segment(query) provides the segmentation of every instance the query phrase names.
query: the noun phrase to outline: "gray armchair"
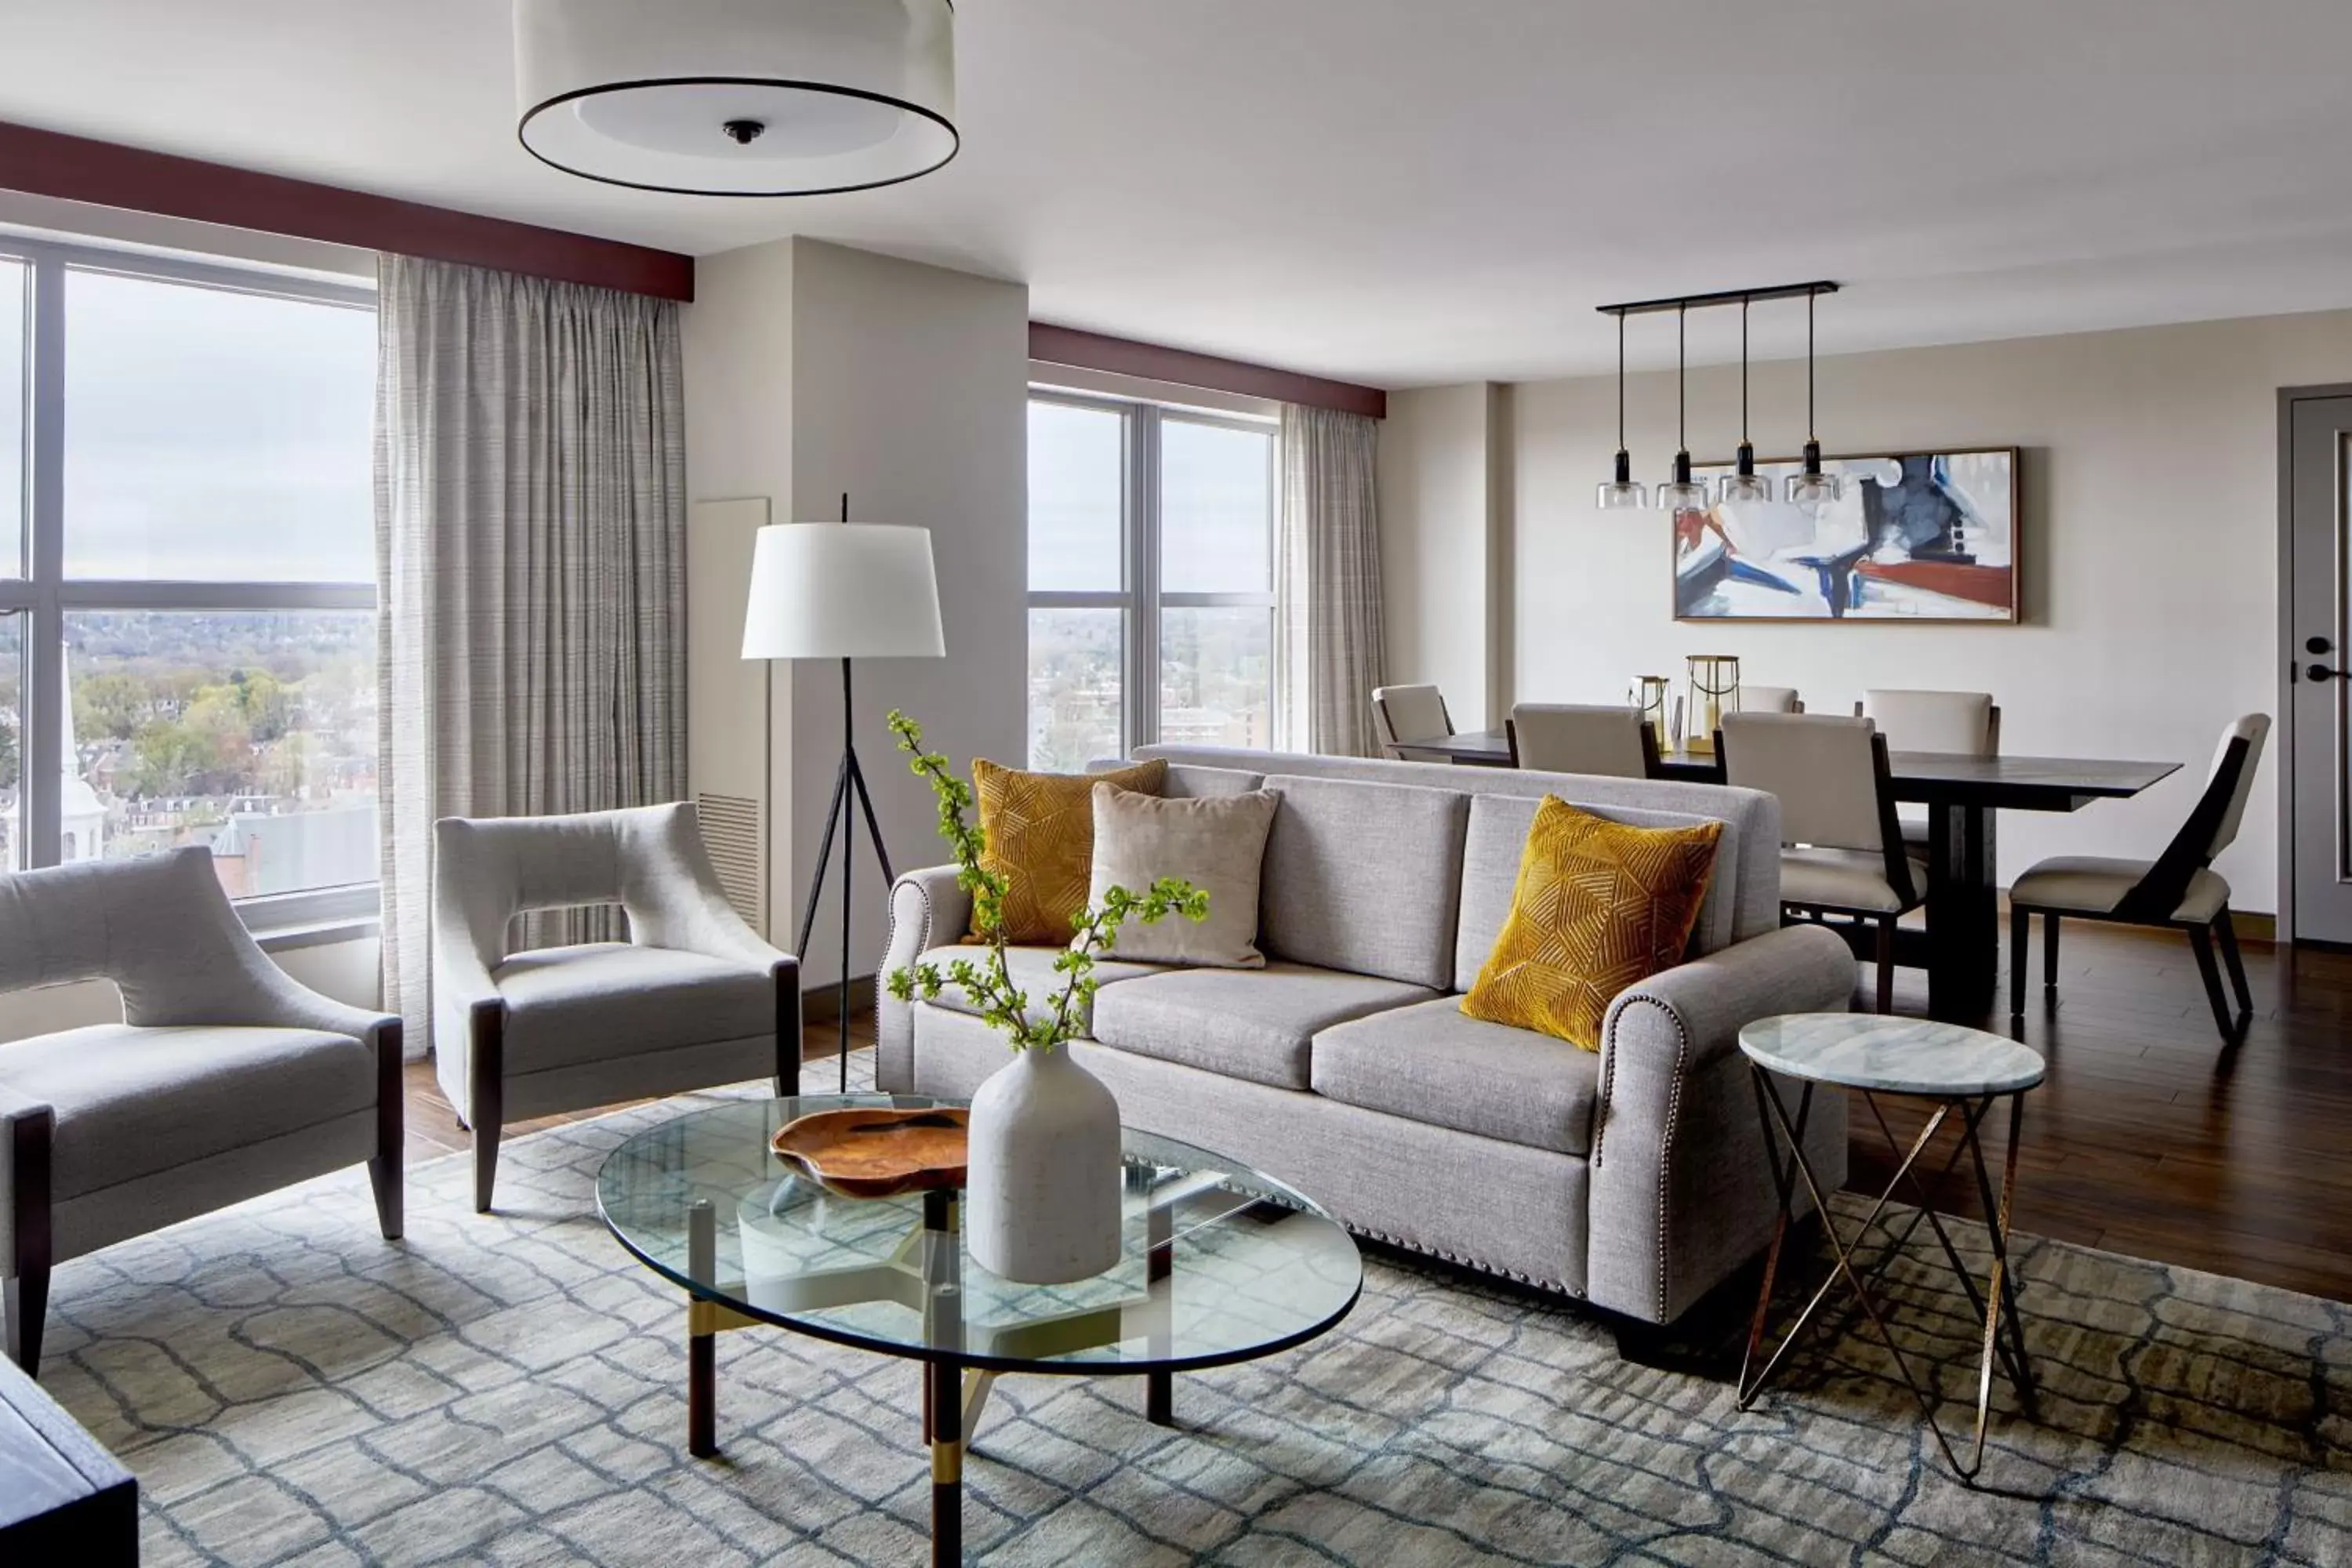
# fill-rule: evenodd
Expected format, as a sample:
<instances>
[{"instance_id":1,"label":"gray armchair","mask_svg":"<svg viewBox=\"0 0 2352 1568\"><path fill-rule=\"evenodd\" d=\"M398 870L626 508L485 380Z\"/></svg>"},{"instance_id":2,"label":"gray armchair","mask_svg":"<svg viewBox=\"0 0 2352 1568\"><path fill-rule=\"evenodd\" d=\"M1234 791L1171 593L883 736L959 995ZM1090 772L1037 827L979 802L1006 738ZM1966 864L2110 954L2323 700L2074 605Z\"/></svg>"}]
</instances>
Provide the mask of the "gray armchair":
<instances>
[{"instance_id":1,"label":"gray armchair","mask_svg":"<svg viewBox=\"0 0 2352 1568\"><path fill-rule=\"evenodd\" d=\"M29 1373L37 1372L50 1271L55 1263L363 1160L369 1163L383 1236L394 1240L403 1232L401 1022L320 997L284 974L253 942L222 889L204 848L0 876L0 992L104 977L121 991L124 1020L0 1045L0 1277L5 1277L7 1354Z\"/></svg>"},{"instance_id":2,"label":"gray armchair","mask_svg":"<svg viewBox=\"0 0 2352 1568\"><path fill-rule=\"evenodd\" d=\"M693 805L676 804L600 813L509 819L445 818L436 825L432 946L434 1042L439 1084L472 1134L477 1212L490 1208L500 1131L505 1122L773 1075L779 1096L797 1092L802 1039L798 961L761 940L728 903L709 858ZM512 918L530 910L619 903L627 916L630 940L508 952Z\"/></svg>"}]
</instances>

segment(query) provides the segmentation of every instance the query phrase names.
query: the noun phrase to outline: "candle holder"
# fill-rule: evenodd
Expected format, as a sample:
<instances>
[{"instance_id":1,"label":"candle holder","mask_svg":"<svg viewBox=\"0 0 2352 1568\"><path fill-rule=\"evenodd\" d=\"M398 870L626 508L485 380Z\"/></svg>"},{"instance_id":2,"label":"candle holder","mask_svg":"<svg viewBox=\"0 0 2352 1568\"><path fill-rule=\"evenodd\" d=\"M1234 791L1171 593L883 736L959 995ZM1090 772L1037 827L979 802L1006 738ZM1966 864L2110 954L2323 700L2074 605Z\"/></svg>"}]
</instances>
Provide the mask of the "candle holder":
<instances>
[{"instance_id":1,"label":"candle holder","mask_svg":"<svg viewBox=\"0 0 2352 1568\"><path fill-rule=\"evenodd\" d=\"M1689 722L1684 748L1693 754L1712 755L1715 751L1715 736L1723 713L1738 710L1739 661L1737 656L1693 655L1686 658L1686 680L1689 695Z\"/></svg>"},{"instance_id":2,"label":"candle holder","mask_svg":"<svg viewBox=\"0 0 2352 1568\"><path fill-rule=\"evenodd\" d=\"M1669 738L1668 702L1670 681L1665 676L1646 675L1635 678L1629 689L1629 701L1653 731L1661 753L1672 750Z\"/></svg>"}]
</instances>

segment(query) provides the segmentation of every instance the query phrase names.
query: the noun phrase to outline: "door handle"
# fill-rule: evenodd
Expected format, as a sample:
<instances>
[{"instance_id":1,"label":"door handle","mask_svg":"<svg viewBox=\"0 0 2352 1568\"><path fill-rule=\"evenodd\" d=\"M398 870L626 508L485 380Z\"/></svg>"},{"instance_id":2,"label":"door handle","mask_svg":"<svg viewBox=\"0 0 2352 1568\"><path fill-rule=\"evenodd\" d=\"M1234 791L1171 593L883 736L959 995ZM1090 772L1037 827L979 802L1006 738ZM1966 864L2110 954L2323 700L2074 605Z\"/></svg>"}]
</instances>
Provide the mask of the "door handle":
<instances>
[{"instance_id":1,"label":"door handle","mask_svg":"<svg viewBox=\"0 0 2352 1568\"><path fill-rule=\"evenodd\" d=\"M2335 669L2319 663L2314 663L2307 666L2305 672L2307 679L2315 682L2322 682L2333 679L2352 679L2352 675L2345 671Z\"/></svg>"}]
</instances>

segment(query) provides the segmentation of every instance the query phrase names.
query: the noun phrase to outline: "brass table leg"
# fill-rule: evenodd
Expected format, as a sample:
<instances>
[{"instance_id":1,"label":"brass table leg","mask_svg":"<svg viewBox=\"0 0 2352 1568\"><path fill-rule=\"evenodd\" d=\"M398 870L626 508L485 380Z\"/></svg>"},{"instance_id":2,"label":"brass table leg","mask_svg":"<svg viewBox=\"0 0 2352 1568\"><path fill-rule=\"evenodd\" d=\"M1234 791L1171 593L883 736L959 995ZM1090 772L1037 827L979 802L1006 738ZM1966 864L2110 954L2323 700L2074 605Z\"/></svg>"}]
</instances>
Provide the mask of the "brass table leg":
<instances>
[{"instance_id":1,"label":"brass table leg","mask_svg":"<svg viewBox=\"0 0 2352 1568\"><path fill-rule=\"evenodd\" d=\"M929 1445L932 1485L932 1561L935 1568L954 1568L962 1562L962 1469L969 1430L963 1367L952 1352L963 1349L963 1305L961 1290L961 1240L957 1194L948 1190L924 1193L925 1342L942 1354L924 1363L926 1436ZM975 1415L992 1380L975 1378L969 1414Z\"/></svg>"},{"instance_id":2,"label":"brass table leg","mask_svg":"<svg viewBox=\"0 0 2352 1568\"><path fill-rule=\"evenodd\" d=\"M1887 1349L1945 1458L1959 1479L1971 1484L1983 1465L1994 1363L2002 1362L2030 1414L2036 1400L2008 1257L2009 1228L2021 1129L2022 1092L2011 1095L2010 1128L2000 1187L1995 1194L1980 1141L1980 1127L1997 1097L1942 1100L1901 1160L1895 1174L1860 1225L1853 1248L1843 1239L1803 1150L1803 1131L1811 1108L1813 1085L1806 1084L1793 1125L1765 1068L1750 1064L1769 1154L1776 1131L1789 1158L1771 1157L1780 1205L1738 1388L1737 1407L1746 1411L1754 1402L1837 1283L1843 1279ZM1864 1275L1854 1267L1854 1252L1898 1189L1908 1184L1926 1205L1912 1169L1943 1123L1958 1111L1963 1149L1971 1155L1994 1259L1988 1288L1980 1294L1939 1220L1930 1218L1944 1252L1983 1321L1970 1457L1965 1465L1936 1418L1941 1395L1917 1379L1870 1290L1870 1284L1891 1258L1892 1250ZM1832 1271L1813 1293L1760 1370L1751 1370L1763 1343L1772 1290L1799 1182L1819 1214L1832 1256ZM1916 1218L1896 1247L1917 1228Z\"/></svg>"}]
</instances>

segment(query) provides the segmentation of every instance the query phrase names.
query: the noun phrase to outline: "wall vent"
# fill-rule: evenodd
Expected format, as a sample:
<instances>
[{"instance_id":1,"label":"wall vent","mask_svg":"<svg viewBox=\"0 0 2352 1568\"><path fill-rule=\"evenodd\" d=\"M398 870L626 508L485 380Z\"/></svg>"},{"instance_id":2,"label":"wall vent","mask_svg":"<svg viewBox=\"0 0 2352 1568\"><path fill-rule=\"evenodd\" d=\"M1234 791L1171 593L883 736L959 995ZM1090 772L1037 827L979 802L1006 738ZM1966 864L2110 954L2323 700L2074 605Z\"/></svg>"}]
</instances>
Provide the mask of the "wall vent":
<instances>
[{"instance_id":1,"label":"wall vent","mask_svg":"<svg viewBox=\"0 0 2352 1568\"><path fill-rule=\"evenodd\" d=\"M761 850L762 832L761 802L739 795L703 793L696 796L702 833L713 865L730 903L764 938L768 936Z\"/></svg>"}]
</instances>

